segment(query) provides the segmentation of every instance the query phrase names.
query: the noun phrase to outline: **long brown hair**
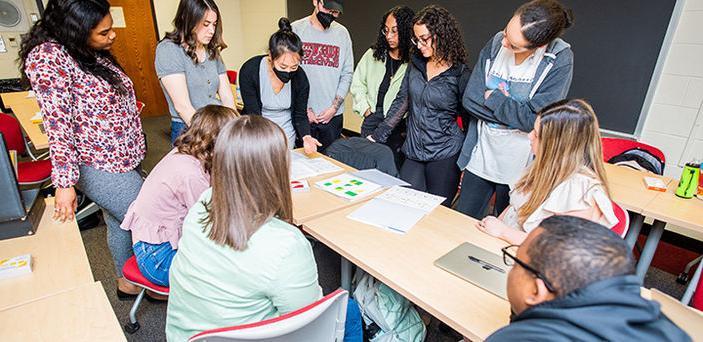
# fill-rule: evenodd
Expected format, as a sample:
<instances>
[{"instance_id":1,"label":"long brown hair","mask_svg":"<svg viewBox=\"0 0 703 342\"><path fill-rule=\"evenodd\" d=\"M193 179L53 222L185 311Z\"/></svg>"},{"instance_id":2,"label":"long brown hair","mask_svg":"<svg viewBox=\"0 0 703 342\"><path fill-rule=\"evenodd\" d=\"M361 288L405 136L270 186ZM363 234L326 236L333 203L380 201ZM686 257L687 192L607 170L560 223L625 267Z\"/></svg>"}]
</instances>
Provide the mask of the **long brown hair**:
<instances>
[{"instance_id":1,"label":"long brown hair","mask_svg":"<svg viewBox=\"0 0 703 342\"><path fill-rule=\"evenodd\" d=\"M177 149L179 153L190 155L198 159L201 163L205 172L210 173L211 169L213 152L215 142L220 130L228 121L239 116L235 110L227 107L216 105L208 105L196 111L192 118L190 126L175 140L174 145Z\"/></svg>"},{"instance_id":2,"label":"long brown hair","mask_svg":"<svg viewBox=\"0 0 703 342\"><path fill-rule=\"evenodd\" d=\"M212 188L212 197L206 205L207 216L202 220L209 238L215 242L239 250L246 249L249 238L267 221L275 216L290 223L292 219L292 203L289 180L289 154L285 135L282 129L271 121L260 116L246 115L227 123L222 129L215 145L211 180Z\"/></svg>"},{"instance_id":3,"label":"long brown hair","mask_svg":"<svg viewBox=\"0 0 703 342\"><path fill-rule=\"evenodd\" d=\"M205 48L209 53L209 58L214 60L220 57L220 52L227 47L222 37L222 17L218 8L214 0L181 0L177 9L176 15L173 21L174 30L165 34L165 38L170 40L184 48L188 56L192 59L195 64L198 61L196 53L197 42L196 37L193 31L204 18L208 9L216 13L217 19L214 36Z\"/></svg>"},{"instance_id":4,"label":"long brown hair","mask_svg":"<svg viewBox=\"0 0 703 342\"><path fill-rule=\"evenodd\" d=\"M515 190L524 193L529 193L529 200L518 210L518 220L521 225L548 197L551 192L561 183L576 173L583 172L599 180L601 184L609 195L606 175L604 167L600 132L597 118L590 104L581 99L569 99L556 102L544 108L538 115L540 122L539 129L535 134L539 137L539 142L535 160L521 179L516 183Z\"/></svg>"}]
</instances>

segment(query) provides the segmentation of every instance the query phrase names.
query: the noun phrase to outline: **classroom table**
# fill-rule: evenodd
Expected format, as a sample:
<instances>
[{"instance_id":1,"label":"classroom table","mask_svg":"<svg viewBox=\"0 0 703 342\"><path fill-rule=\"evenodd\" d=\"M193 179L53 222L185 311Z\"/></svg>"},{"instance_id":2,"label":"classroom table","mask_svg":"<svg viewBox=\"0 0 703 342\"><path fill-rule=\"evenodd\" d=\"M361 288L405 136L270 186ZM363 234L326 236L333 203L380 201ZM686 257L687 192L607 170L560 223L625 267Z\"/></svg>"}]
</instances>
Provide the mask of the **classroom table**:
<instances>
[{"instance_id":1,"label":"classroom table","mask_svg":"<svg viewBox=\"0 0 703 342\"><path fill-rule=\"evenodd\" d=\"M692 232L699 235L703 232L703 201L696 198L684 199L676 196L675 192L679 182L672 181L668 186L667 192L661 192L644 208L643 215L654 219L651 230L648 235L637 265L637 275L643 279L650 264L667 223L675 225Z\"/></svg>"},{"instance_id":2,"label":"classroom table","mask_svg":"<svg viewBox=\"0 0 703 342\"><path fill-rule=\"evenodd\" d=\"M43 149L48 148L48 137L42 130L39 124L31 122L31 119L40 109L35 97L27 97L28 91L22 92L4 93L0 94L6 107L10 107L15 116L18 120L23 129L36 149Z\"/></svg>"},{"instance_id":3,"label":"classroom table","mask_svg":"<svg viewBox=\"0 0 703 342\"><path fill-rule=\"evenodd\" d=\"M39 225L34 235L3 240L0 240L0 258L7 258L25 254L31 254L32 262L32 273L14 278L0 280L0 311L15 307L31 301L86 284L92 284L94 280L80 233L76 221L61 223L55 222L51 217L53 210L53 199L46 199L46 208Z\"/></svg>"},{"instance_id":4,"label":"classroom table","mask_svg":"<svg viewBox=\"0 0 703 342\"><path fill-rule=\"evenodd\" d=\"M92 282L46 297L32 301L23 305L0 311L0 341L126 341L124 334L100 282Z\"/></svg>"},{"instance_id":5,"label":"classroom table","mask_svg":"<svg viewBox=\"0 0 703 342\"><path fill-rule=\"evenodd\" d=\"M306 157L311 158L317 158L321 157L342 168L343 171L328 173L305 179L309 184L310 190L306 192L292 192L293 210L293 224L300 225L310 220L321 216L356 204L372 198L374 196L369 196L356 201L351 201L334 195L316 187L314 183L340 174L344 172L354 172L356 169L333 159L316 152ZM303 148L294 150L304 155Z\"/></svg>"},{"instance_id":6,"label":"classroom table","mask_svg":"<svg viewBox=\"0 0 703 342\"><path fill-rule=\"evenodd\" d=\"M373 276L457 331L473 340L481 340L509 322L510 309L507 301L480 288L435 266L434 261L464 242L469 242L500 255L500 250L506 243L479 231L474 226L476 220L453 210L440 206L424 217L407 234L399 234L349 219L346 216L363 204L357 204L351 207L305 222L303 230ZM352 272L350 268L343 272Z\"/></svg>"}]
</instances>

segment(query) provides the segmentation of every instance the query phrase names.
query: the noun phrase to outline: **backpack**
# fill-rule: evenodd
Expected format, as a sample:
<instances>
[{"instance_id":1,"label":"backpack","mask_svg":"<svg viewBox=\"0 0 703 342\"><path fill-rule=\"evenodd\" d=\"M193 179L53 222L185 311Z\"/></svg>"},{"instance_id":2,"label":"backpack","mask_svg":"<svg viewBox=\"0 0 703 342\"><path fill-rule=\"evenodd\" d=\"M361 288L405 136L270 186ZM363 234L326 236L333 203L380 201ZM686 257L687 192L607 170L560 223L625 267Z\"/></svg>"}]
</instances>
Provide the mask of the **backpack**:
<instances>
[{"instance_id":1,"label":"backpack","mask_svg":"<svg viewBox=\"0 0 703 342\"><path fill-rule=\"evenodd\" d=\"M609 159L607 163L628 167L639 170L644 170L652 172L659 175L663 175L665 165L664 161L647 150L637 147L635 148L629 149Z\"/></svg>"}]
</instances>

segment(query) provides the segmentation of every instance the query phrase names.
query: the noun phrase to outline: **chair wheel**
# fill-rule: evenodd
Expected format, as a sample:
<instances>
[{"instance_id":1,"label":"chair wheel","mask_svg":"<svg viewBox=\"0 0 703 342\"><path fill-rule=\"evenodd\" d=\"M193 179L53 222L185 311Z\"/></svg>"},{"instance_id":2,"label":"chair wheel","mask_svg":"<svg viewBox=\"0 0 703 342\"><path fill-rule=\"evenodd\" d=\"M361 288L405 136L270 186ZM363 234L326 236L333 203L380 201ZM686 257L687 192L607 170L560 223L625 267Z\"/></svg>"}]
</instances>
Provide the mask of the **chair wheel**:
<instances>
[{"instance_id":1,"label":"chair wheel","mask_svg":"<svg viewBox=\"0 0 703 342\"><path fill-rule=\"evenodd\" d=\"M124 326L125 331L130 334L133 334L140 329L140 324L137 322L133 323L126 323Z\"/></svg>"},{"instance_id":2,"label":"chair wheel","mask_svg":"<svg viewBox=\"0 0 703 342\"><path fill-rule=\"evenodd\" d=\"M688 273L684 272L683 272L679 274L676 280L677 283L684 285L688 282Z\"/></svg>"}]
</instances>

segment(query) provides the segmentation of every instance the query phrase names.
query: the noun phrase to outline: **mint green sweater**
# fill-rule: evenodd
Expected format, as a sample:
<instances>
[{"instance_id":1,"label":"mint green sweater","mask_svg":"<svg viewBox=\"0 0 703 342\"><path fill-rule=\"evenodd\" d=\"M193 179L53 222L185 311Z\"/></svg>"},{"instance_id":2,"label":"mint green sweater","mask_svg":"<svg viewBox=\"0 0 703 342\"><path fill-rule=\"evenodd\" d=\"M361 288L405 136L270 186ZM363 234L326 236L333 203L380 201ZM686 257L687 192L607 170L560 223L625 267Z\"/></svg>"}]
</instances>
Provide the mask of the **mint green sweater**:
<instances>
[{"instance_id":1,"label":"mint green sweater","mask_svg":"<svg viewBox=\"0 0 703 342\"><path fill-rule=\"evenodd\" d=\"M353 75L350 91L353 97L353 112L361 116L369 109L373 112L377 105L376 103L380 86L386 71L385 63L374 58L372 49L368 49L359 61ZM384 97L383 106L384 115L386 114L392 103L399 91L401 84L406 72L407 63L403 63L392 78L387 92Z\"/></svg>"}]
</instances>

